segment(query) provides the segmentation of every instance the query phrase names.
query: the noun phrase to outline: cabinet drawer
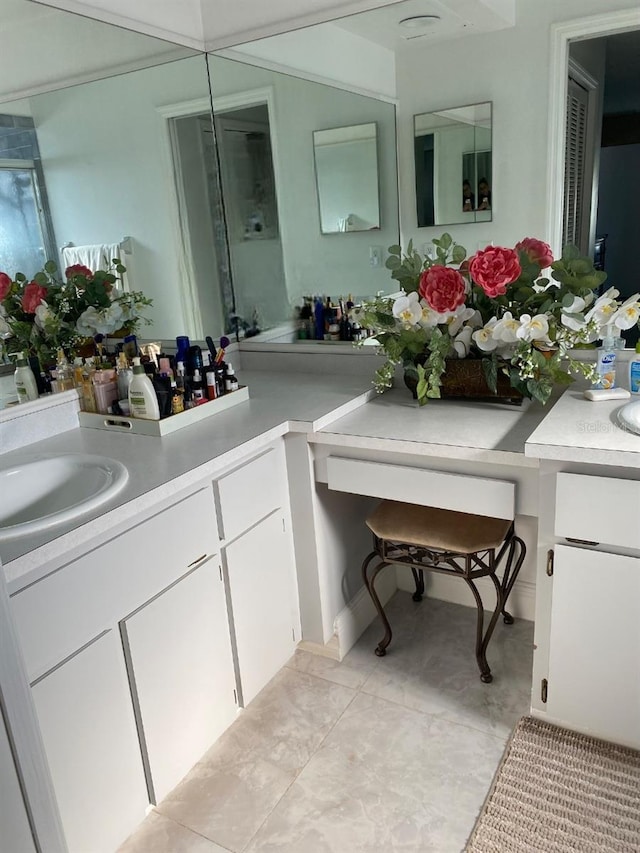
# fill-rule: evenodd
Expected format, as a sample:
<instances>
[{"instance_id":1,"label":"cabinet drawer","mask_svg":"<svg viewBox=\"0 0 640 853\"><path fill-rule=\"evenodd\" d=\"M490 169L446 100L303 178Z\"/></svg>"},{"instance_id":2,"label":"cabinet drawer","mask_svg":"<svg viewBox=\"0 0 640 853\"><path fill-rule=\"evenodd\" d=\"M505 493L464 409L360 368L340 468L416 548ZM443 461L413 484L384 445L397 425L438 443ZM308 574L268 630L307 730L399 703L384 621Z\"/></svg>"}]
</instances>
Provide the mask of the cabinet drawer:
<instances>
[{"instance_id":1,"label":"cabinet drawer","mask_svg":"<svg viewBox=\"0 0 640 853\"><path fill-rule=\"evenodd\" d=\"M558 473L556 491L555 536L582 540L616 546L640 549L640 481L564 473Z\"/></svg>"},{"instance_id":2,"label":"cabinet drawer","mask_svg":"<svg viewBox=\"0 0 640 853\"><path fill-rule=\"evenodd\" d=\"M328 487L334 490L421 505L498 518L513 519L515 510L515 484L511 482L405 466L330 456L327 460Z\"/></svg>"},{"instance_id":3,"label":"cabinet drawer","mask_svg":"<svg viewBox=\"0 0 640 853\"><path fill-rule=\"evenodd\" d=\"M168 586L202 558L218 551L213 496L211 489L204 489L184 499L16 594L10 599L30 681L84 645L102 630L114 625L124 614L131 612Z\"/></svg>"},{"instance_id":4,"label":"cabinet drawer","mask_svg":"<svg viewBox=\"0 0 640 853\"><path fill-rule=\"evenodd\" d=\"M220 514L220 535L226 540L233 539L275 510L282 506L285 471L283 454L272 448L267 452L217 480Z\"/></svg>"}]
</instances>

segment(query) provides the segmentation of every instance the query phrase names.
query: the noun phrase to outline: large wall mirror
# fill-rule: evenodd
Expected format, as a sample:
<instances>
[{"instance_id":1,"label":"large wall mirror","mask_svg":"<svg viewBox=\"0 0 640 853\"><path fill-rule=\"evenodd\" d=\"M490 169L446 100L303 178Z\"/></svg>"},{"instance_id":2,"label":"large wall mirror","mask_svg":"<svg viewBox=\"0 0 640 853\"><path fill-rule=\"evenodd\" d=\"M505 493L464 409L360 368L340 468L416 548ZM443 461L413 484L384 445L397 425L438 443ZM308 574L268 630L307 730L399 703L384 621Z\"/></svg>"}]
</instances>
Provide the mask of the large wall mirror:
<instances>
[{"instance_id":1,"label":"large wall mirror","mask_svg":"<svg viewBox=\"0 0 640 853\"><path fill-rule=\"evenodd\" d=\"M365 297L390 286L390 277L382 262L386 248L398 240L395 104L263 66L254 55L251 63L239 60L240 52L234 50L232 59L225 55L209 55L215 127L219 147L221 180L228 225L230 266L236 322L242 336L261 342L294 342L297 338L296 317L306 298L321 295L332 300ZM309 38L308 30L285 37ZM381 262L372 267L372 252Z\"/></svg>"},{"instance_id":2,"label":"large wall mirror","mask_svg":"<svg viewBox=\"0 0 640 853\"><path fill-rule=\"evenodd\" d=\"M323 234L343 233L379 229L380 225L377 135L377 124L371 123L314 131L313 142L321 230Z\"/></svg>"},{"instance_id":3,"label":"large wall mirror","mask_svg":"<svg viewBox=\"0 0 640 853\"><path fill-rule=\"evenodd\" d=\"M492 220L492 104L489 102L414 115L414 147L418 227L441 226L470 222L487 221Z\"/></svg>"},{"instance_id":4,"label":"large wall mirror","mask_svg":"<svg viewBox=\"0 0 640 853\"><path fill-rule=\"evenodd\" d=\"M152 298L150 335L170 339L182 332L198 336L198 332L220 334L223 326L216 243L212 215L206 224L202 213L216 201L208 190L201 152L211 145L212 127L205 55L152 38L22 0L8 0L1 5L6 44L0 64L2 70L0 106L0 268L12 275L19 270L31 277L49 257L63 269L62 246L116 246L128 271L128 285ZM185 245L183 220L198 215L203 231L208 225L209 251ZM46 45L46 49L32 50L28 64L22 55L12 56L13 44L20 48L27 29L30 43ZM179 199L190 199L181 207Z\"/></svg>"}]
</instances>

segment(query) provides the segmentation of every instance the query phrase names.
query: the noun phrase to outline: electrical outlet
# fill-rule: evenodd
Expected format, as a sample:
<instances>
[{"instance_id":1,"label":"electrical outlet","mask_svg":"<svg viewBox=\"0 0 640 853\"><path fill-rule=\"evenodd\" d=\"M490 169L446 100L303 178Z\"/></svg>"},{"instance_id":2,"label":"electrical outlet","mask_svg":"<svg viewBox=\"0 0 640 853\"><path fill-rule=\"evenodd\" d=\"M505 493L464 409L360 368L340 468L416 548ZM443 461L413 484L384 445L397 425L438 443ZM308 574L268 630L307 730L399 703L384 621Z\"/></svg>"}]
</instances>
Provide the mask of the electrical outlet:
<instances>
[{"instance_id":1,"label":"electrical outlet","mask_svg":"<svg viewBox=\"0 0 640 853\"><path fill-rule=\"evenodd\" d=\"M383 248L380 246L369 246L369 252L370 266L375 268L383 266Z\"/></svg>"}]
</instances>

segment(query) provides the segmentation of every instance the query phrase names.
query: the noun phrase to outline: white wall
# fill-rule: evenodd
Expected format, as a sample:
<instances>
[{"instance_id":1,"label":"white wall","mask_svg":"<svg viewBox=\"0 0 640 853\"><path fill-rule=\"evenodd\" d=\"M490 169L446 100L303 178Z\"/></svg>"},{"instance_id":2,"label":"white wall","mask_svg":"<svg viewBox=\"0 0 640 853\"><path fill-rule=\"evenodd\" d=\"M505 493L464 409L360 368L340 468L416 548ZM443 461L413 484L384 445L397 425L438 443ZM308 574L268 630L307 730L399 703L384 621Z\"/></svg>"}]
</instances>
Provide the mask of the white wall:
<instances>
[{"instance_id":1,"label":"white wall","mask_svg":"<svg viewBox=\"0 0 640 853\"><path fill-rule=\"evenodd\" d=\"M408 51L396 59L399 106L399 159L401 226L404 244L412 237L419 247L442 232L442 228L417 228L414 192L413 142L413 115L484 101L493 101L493 222L449 227L450 233L471 252L490 241L503 245L512 245L526 235L548 239L546 184L548 139L550 24L617 10L636 8L627 0L518 0L515 28L476 36ZM420 80L438 80L437 87L420 85Z\"/></svg>"},{"instance_id":2,"label":"white wall","mask_svg":"<svg viewBox=\"0 0 640 853\"><path fill-rule=\"evenodd\" d=\"M134 239L134 254L123 259L131 274L130 282L133 289L143 290L155 302L150 315L155 322L148 332L154 337L171 338L185 332L185 320L180 290L182 284L178 260L180 249L176 220L171 205L173 194L173 170L168 153L164 120L156 107L209 97L204 56L198 56L178 62L31 98L31 106L39 141L56 236L60 244L70 241L77 245L118 242L127 234ZM211 329L215 318L208 318Z\"/></svg>"},{"instance_id":3,"label":"white wall","mask_svg":"<svg viewBox=\"0 0 640 853\"><path fill-rule=\"evenodd\" d=\"M355 295L371 294L380 289L389 289L392 281L386 268L372 269L369 263L369 246L373 244L386 248L397 240L397 211L394 109L391 105L340 90L218 57L210 57L210 63L215 110L217 97L268 87L273 87L274 113L271 119L272 139L285 274L290 302L297 302L301 295L320 292L334 297L351 292ZM321 235L314 169L312 134L314 130L371 122L378 122L381 211L381 229L369 232ZM256 287L261 287L259 274L255 279Z\"/></svg>"}]
</instances>

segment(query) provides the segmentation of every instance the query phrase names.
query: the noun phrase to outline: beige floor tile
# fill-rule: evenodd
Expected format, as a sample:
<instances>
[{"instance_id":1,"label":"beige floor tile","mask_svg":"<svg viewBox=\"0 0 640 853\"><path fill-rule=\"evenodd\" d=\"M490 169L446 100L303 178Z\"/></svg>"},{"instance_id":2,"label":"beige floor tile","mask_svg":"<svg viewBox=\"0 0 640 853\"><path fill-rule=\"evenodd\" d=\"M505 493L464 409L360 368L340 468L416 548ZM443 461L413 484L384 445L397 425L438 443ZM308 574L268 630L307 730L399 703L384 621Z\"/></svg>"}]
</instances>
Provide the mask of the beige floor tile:
<instances>
[{"instance_id":1,"label":"beige floor tile","mask_svg":"<svg viewBox=\"0 0 640 853\"><path fill-rule=\"evenodd\" d=\"M241 851L303 768L356 694L350 689L285 668L270 683L182 782L157 807L161 813L233 851Z\"/></svg>"},{"instance_id":2,"label":"beige floor tile","mask_svg":"<svg viewBox=\"0 0 640 853\"><path fill-rule=\"evenodd\" d=\"M132 836L119 848L118 853L228 853L225 849L205 838L191 831L154 811L150 813Z\"/></svg>"},{"instance_id":3,"label":"beige floor tile","mask_svg":"<svg viewBox=\"0 0 640 853\"><path fill-rule=\"evenodd\" d=\"M432 717L365 694L359 694L247 848L247 853L301 853L386 853L390 851L419 851L423 853L458 853L465 844L505 746L502 739Z\"/></svg>"}]
</instances>

